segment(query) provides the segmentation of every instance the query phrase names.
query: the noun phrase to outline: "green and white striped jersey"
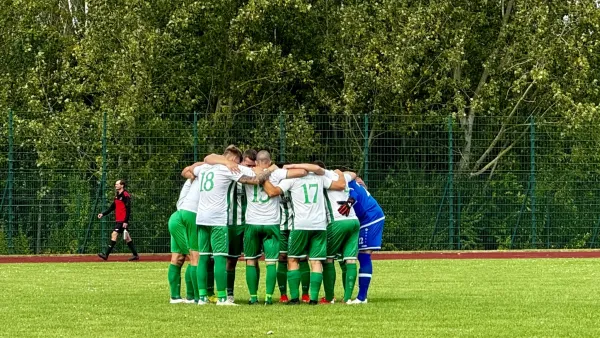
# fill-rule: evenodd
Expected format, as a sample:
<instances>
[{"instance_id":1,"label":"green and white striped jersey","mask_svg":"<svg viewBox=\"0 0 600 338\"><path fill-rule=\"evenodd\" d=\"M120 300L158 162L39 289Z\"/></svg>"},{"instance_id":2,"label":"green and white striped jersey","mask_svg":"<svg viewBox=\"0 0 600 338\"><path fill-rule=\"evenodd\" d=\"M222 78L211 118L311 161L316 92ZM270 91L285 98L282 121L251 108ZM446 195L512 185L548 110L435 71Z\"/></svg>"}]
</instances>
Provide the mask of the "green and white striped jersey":
<instances>
[{"instance_id":1,"label":"green and white striped jersey","mask_svg":"<svg viewBox=\"0 0 600 338\"><path fill-rule=\"evenodd\" d=\"M338 211L339 206L337 202L340 201L346 201L349 197L349 192L350 190L348 184L352 179L350 175L346 174L345 173L344 177L346 181L346 185L344 191L328 190L325 191L326 202L326 206L328 222L331 223L335 221L349 220L354 219L358 219L352 207L348 216L341 215ZM335 172L330 170L326 170L325 176L333 181L337 181L340 177Z\"/></svg>"},{"instance_id":2,"label":"green and white striped jersey","mask_svg":"<svg viewBox=\"0 0 600 338\"><path fill-rule=\"evenodd\" d=\"M292 229L294 221L294 213L291 200L291 193L287 192L280 196L280 212L281 216L280 229L282 231L287 231Z\"/></svg>"}]
</instances>

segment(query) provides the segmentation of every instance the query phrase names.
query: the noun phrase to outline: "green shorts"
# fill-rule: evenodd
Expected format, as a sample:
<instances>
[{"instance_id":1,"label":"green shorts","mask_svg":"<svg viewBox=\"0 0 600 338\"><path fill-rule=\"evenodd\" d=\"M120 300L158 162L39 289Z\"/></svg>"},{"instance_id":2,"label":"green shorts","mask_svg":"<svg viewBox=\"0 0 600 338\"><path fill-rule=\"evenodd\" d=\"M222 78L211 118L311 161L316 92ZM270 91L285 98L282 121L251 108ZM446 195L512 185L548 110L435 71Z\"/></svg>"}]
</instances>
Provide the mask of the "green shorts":
<instances>
[{"instance_id":1,"label":"green shorts","mask_svg":"<svg viewBox=\"0 0 600 338\"><path fill-rule=\"evenodd\" d=\"M293 258L303 258L308 255L308 260L325 260L327 252L327 230L290 230L288 257Z\"/></svg>"},{"instance_id":2,"label":"green shorts","mask_svg":"<svg viewBox=\"0 0 600 338\"><path fill-rule=\"evenodd\" d=\"M265 261L277 261L279 256L280 242L280 234L279 225L254 225L248 224L245 231L244 240L244 253L245 259L258 259L261 255L261 248L264 248L265 257Z\"/></svg>"},{"instance_id":3,"label":"green shorts","mask_svg":"<svg viewBox=\"0 0 600 338\"><path fill-rule=\"evenodd\" d=\"M342 259L345 260L357 259L358 251L358 242L360 227L360 222L356 219L351 219L349 220L335 221L328 226L327 231L327 258L334 258L337 254L341 255Z\"/></svg>"},{"instance_id":4,"label":"green shorts","mask_svg":"<svg viewBox=\"0 0 600 338\"><path fill-rule=\"evenodd\" d=\"M229 242L228 237L228 230L227 226L212 226L198 225L198 246L200 255L228 256Z\"/></svg>"},{"instance_id":5,"label":"green shorts","mask_svg":"<svg viewBox=\"0 0 600 338\"><path fill-rule=\"evenodd\" d=\"M228 226L229 246L228 253L228 257L236 258L240 257L243 251L243 245L244 233L246 228L245 224L241 226Z\"/></svg>"},{"instance_id":6,"label":"green shorts","mask_svg":"<svg viewBox=\"0 0 600 338\"><path fill-rule=\"evenodd\" d=\"M168 229L170 234L171 242L171 252L185 255L189 255L188 240L188 236L186 227L181 216L180 211L175 211L170 217L168 223Z\"/></svg>"},{"instance_id":7,"label":"green shorts","mask_svg":"<svg viewBox=\"0 0 600 338\"><path fill-rule=\"evenodd\" d=\"M196 218L196 213L186 210L179 210L182 219L187 231L188 245L189 250L195 251L199 251L198 248L198 232L196 222L195 224Z\"/></svg>"},{"instance_id":8,"label":"green shorts","mask_svg":"<svg viewBox=\"0 0 600 338\"><path fill-rule=\"evenodd\" d=\"M290 231L288 230L280 230L280 241L279 252L282 253L287 254L288 252L288 247Z\"/></svg>"}]
</instances>

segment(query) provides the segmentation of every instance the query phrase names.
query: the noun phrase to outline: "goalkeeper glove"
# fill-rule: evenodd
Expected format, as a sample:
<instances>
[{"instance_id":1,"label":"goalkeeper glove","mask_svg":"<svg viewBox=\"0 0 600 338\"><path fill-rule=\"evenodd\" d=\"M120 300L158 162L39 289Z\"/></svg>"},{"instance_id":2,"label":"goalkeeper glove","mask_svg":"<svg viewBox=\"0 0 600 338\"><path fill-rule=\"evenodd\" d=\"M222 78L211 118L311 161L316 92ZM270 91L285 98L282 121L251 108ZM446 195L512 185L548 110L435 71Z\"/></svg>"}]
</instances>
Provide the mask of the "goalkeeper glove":
<instances>
[{"instance_id":1,"label":"goalkeeper glove","mask_svg":"<svg viewBox=\"0 0 600 338\"><path fill-rule=\"evenodd\" d=\"M338 211L341 215L348 216L352 207L356 202L351 196L347 201L337 201L338 204L340 204L340 206L338 209Z\"/></svg>"}]
</instances>

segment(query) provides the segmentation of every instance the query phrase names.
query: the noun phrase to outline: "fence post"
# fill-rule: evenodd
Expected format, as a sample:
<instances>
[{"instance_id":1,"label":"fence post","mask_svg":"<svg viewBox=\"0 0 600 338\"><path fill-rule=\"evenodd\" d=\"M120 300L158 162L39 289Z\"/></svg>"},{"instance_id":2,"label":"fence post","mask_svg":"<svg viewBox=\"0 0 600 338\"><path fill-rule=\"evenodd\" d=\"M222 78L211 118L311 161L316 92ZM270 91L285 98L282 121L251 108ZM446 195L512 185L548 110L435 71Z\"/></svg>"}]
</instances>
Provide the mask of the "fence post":
<instances>
[{"instance_id":1,"label":"fence post","mask_svg":"<svg viewBox=\"0 0 600 338\"><path fill-rule=\"evenodd\" d=\"M14 155L13 122L13 111L9 109L8 115L9 138L8 167L8 181L7 185L8 195L8 230L7 228L8 252L13 253L14 249L12 237L13 233L13 184L14 176L13 167Z\"/></svg>"},{"instance_id":2,"label":"fence post","mask_svg":"<svg viewBox=\"0 0 600 338\"><path fill-rule=\"evenodd\" d=\"M193 138L194 136L193 145L194 159L194 163L198 161L198 139L197 120L197 111L194 111L193 120L194 121L193 128Z\"/></svg>"},{"instance_id":3,"label":"fence post","mask_svg":"<svg viewBox=\"0 0 600 338\"><path fill-rule=\"evenodd\" d=\"M532 230L532 235L531 244L533 248L537 247L536 230L536 214L535 216L536 208L536 199L535 192L536 188L535 169L535 118L536 117L532 116L530 126L530 161L531 165L530 170L530 187L531 191L530 193L531 203Z\"/></svg>"},{"instance_id":4,"label":"fence post","mask_svg":"<svg viewBox=\"0 0 600 338\"><path fill-rule=\"evenodd\" d=\"M368 163L369 151L369 117L368 113L364 113L364 142L363 161L363 165L364 171L362 179L363 179L364 183L368 186L368 167L369 161Z\"/></svg>"},{"instance_id":5,"label":"fence post","mask_svg":"<svg viewBox=\"0 0 600 338\"><path fill-rule=\"evenodd\" d=\"M454 247L455 232L454 225L454 216L453 212L454 202L453 175L453 131L452 116L449 116L447 126L448 124L448 138L449 142L448 151L448 196L449 218L449 244L451 249L455 248Z\"/></svg>"},{"instance_id":6,"label":"fence post","mask_svg":"<svg viewBox=\"0 0 600 338\"><path fill-rule=\"evenodd\" d=\"M102 170L100 190L101 205L101 209L105 211L106 203L106 195L105 197L106 189L106 177L107 155L107 114L104 110L103 117L103 123L102 146ZM100 247L102 247L102 242L106 237L106 221L104 217L101 220L101 242Z\"/></svg>"},{"instance_id":7,"label":"fence post","mask_svg":"<svg viewBox=\"0 0 600 338\"><path fill-rule=\"evenodd\" d=\"M286 147L285 140L285 115L284 117L285 112L280 109L279 118L279 135L280 143L279 141L280 146L279 153L279 161L283 163L284 161L285 163L285 145Z\"/></svg>"}]
</instances>

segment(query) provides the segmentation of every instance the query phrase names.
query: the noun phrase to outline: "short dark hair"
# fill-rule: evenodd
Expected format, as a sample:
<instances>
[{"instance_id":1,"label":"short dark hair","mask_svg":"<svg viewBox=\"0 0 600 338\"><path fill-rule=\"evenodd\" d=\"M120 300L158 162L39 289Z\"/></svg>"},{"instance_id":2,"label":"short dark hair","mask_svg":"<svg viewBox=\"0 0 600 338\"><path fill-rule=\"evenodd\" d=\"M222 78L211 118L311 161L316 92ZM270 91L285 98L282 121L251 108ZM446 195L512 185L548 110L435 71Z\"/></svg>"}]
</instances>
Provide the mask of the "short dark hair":
<instances>
[{"instance_id":1,"label":"short dark hair","mask_svg":"<svg viewBox=\"0 0 600 338\"><path fill-rule=\"evenodd\" d=\"M117 180L122 184L120 185L123 185L124 189L127 185L127 184L126 180L122 179Z\"/></svg>"},{"instance_id":2,"label":"short dark hair","mask_svg":"<svg viewBox=\"0 0 600 338\"><path fill-rule=\"evenodd\" d=\"M326 169L325 163L323 161L319 160L316 160L312 163L315 164L324 169Z\"/></svg>"},{"instance_id":3,"label":"short dark hair","mask_svg":"<svg viewBox=\"0 0 600 338\"><path fill-rule=\"evenodd\" d=\"M249 149L245 151L242 156L242 160L246 158L248 158L253 161L256 161L257 153L257 151L253 149Z\"/></svg>"},{"instance_id":4,"label":"short dark hair","mask_svg":"<svg viewBox=\"0 0 600 338\"><path fill-rule=\"evenodd\" d=\"M281 162L277 162L276 164L279 168L283 168L284 165L288 165L292 163L287 161L283 162L279 161Z\"/></svg>"},{"instance_id":5,"label":"short dark hair","mask_svg":"<svg viewBox=\"0 0 600 338\"><path fill-rule=\"evenodd\" d=\"M240 149L234 145L229 145L225 150L224 154L222 155L226 156L229 154L231 154L237 157L238 157L240 162L243 160L242 153Z\"/></svg>"}]
</instances>

